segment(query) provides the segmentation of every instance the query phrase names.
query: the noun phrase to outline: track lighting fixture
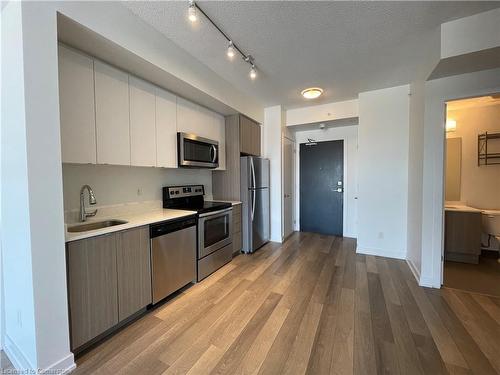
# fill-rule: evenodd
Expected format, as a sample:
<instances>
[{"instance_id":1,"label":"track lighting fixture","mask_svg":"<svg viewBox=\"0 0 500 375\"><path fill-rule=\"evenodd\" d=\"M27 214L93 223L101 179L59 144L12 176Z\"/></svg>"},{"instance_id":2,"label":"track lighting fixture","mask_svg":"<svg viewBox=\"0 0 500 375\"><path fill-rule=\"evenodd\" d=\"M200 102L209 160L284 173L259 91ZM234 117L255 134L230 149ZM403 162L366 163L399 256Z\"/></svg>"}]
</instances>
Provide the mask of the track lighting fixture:
<instances>
[{"instance_id":1,"label":"track lighting fixture","mask_svg":"<svg viewBox=\"0 0 500 375\"><path fill-rule=\"evenodd\" d=\"M189 1L188 14L188 19L192 22L196 22L198 18L197 17L196 5L195 4L193 0L191 0Z\"/></svg>"},{"instance_id":2,"label":"track lighting fixture","mask_svg":"<svg viewBox=\"0 0 500 375\"><path fill-rule=\"evenodd\" d=\"M188 19L193 23L198 20L198 12L204 16L219 32L226 39L228 43L228 47L226 53L228 57L231 61L238 52L244 61L248 63L251 67L249 75L252 80L255 80L257 77L257 69L253 57L249 54L244 53L222 29L212 20L194 0L189 0L188 13Z\"/></svg>"},{"instance_id":3,"label":"track lighting fixture","mask_svg":"<svg viewBox=\"0 0 500 375\"><path fill-rule=\"evenodd\" d=\"M229 41L229 43L227 51L227 56L231 59L233 59L235 55L235 49L232 41Z\"/></svg>"},{"instance_id":4,"label":"track lighting fixture","mask_svg":"<svg viewBox=\"0 0 500 375\"><path fill-rule=\"evenodd\" d=\"M250 70L250 73L249 74L251 79L254 80L257 78L257 72L255 67L252 63L252 66Z\"/></svg>"}]
</instances>

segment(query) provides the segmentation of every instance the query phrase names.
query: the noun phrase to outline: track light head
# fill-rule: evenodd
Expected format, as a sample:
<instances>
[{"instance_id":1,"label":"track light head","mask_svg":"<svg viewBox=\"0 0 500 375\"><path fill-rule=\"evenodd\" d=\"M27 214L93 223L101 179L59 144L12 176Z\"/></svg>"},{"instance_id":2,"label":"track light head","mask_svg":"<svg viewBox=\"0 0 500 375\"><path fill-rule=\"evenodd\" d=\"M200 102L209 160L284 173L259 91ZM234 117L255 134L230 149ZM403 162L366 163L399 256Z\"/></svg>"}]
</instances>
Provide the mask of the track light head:
<instances>
[{"instance_id":1,"label":"track light head","mask_svg":"<svg viewBox=\"0 0 500 375\"><path fill-rule=\"evenodd\" d=\"M191 0L189 1L188 14L188 19L192 22L196 22L198 18L197 15L196 6L193 0Z\"/></svg>"},{"instance_id":2,"label":"track light head","mask_svg":"<svg viewBox=\"0 0 500 375\"><path fill-rule=\"evenodd\" d=\"M231 59L233 59L235 55L235 49L232 41L229 41L229 43L227 51L227 56Z\"/></svg>"},{"instance_id":3,"label":"track light head","mask_svg":"<svg viewBox=\"0 0 500 375\"><path fill-rule=\"evenodd\" d=\"M254 80L257 78L257 71L255 67L256 66L252 64L252 66L249 74L251 79Z\"/></svg>"}]
</instances>

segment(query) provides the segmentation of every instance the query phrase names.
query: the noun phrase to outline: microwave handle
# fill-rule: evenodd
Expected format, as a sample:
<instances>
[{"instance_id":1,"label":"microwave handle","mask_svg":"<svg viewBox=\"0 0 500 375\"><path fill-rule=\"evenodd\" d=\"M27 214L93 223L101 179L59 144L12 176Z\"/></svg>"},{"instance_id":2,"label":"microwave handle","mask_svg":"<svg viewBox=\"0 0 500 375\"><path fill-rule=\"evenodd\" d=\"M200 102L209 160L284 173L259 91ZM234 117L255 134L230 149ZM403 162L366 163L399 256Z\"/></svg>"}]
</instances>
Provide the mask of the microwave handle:
<instances>
[{"instance_id":1,"label":"microwave handle","mask_svg":"<svg viewBox=\"0 0 500 375\"><path fill-rule=\"evenodd\" d=\"M215 163L217 159L217 147L214 145L212 145L213 155L212 162Z\"/></svg>"}]
</instances>

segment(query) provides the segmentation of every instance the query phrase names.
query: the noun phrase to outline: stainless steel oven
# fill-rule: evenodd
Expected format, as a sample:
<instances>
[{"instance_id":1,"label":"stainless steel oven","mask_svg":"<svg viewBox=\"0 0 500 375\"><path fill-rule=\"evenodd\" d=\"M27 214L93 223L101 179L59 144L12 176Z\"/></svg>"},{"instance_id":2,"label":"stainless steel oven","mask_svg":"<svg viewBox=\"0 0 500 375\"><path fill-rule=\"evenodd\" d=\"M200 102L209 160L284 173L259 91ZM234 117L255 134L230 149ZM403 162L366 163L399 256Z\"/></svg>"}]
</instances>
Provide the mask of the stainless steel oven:
<instances>
[{"instance_id":1,"label":"stainless steel oven","mask_svg":"<svg viewBox=\"0 0 500 375\"><path fill-rule=\"evenodd\" d=\"M198 249L198 257L199 259L203 258L228 245L232 244L232 208L226 209L214 212L209 212L199 215L198 228L198 240L199 244Z\"/></svg>"},{"instance_id":2,"label":"stainless steel oven","mask_svg":"<svg viewBox=\"0 0 500 375\"><path fill-rule=\"evenodd\" d=\"M217 168L219 165L219 143L216 141L204 138L191 134L178 132L178 166L187 168L191 167L202 168Z\"/></svg>"}]
</instances>

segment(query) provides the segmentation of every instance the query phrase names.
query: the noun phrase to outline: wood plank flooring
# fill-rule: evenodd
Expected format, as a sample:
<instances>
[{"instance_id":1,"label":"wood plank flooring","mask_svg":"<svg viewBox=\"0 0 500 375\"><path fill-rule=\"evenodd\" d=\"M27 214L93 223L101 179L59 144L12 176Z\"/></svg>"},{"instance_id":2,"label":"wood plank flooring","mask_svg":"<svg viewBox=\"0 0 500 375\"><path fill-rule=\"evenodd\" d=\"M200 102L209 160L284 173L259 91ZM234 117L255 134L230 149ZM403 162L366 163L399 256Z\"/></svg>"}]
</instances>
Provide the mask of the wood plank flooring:
<instances>
[{"instance_id":1,"label":"wood plank flooring","mask_svg":"<svg viewBox=\"0 0 500 375\"><path fill-rule=\"evenodd\" d=\"M295 233L283 244L270 243L253 255L242 255L202 282L187 289L79 358L74 374L382 374L500 374L500 299L448 289L434 290L419 287L404 261L355 254L355 240L307 233Z\"/></svg>"}]
</instances>

